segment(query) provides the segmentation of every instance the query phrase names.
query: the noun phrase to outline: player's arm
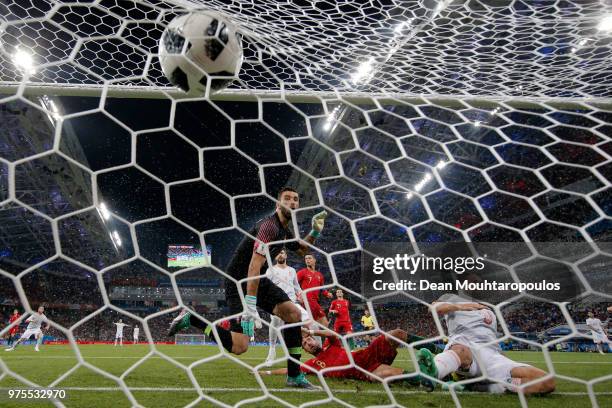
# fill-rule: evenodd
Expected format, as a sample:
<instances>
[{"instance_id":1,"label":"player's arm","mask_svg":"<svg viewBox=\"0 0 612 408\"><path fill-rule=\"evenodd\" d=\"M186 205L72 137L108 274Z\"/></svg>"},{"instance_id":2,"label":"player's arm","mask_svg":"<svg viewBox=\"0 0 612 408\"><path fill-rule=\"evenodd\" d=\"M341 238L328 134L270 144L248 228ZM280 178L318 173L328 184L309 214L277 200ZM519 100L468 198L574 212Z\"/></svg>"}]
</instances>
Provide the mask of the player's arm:
<instances>
[{"instance_id":1,"label":"player's arm","mask_svg":"<svg viewBox=\"0 0 612 408\"><path fill-rule=\"evenodd\" d=\"M299 248L296 252L302 257L309 252L309 247L306 243L310 244L314 244L315 240L319 237L324 227L324 223L326 218L329 214L324 210L312 216L311 224L312 228L310 232L304 239L304 241L299 241Z\"/></svg>"},{"instance_id":2,"label":"player's arm","mask_svg":"<svg viewBox=\"0 0 612 408\"><path fill-rule=\"evenodd\" d=\"M316 329L312 330L302 327L302 330L303 334L312 336L327 337L339 337L338 334L330 330L322 330Z\"/></svg>"},{"instance_id":3,"label":"player's arm","mask_svg":"<svg viewBox=\"0 0 612 408\"><path fill-rule=\"evenodd\" d=\"M329 313L334 314L334 315L338 313L337 309L336 311L336 306L337 304L335 299L330 305L329 309Z\"/></svg>"},{"instance_id":4,"label":"player's arm","mask_svg":"<svg viewBox=\"0 0 612 408\"><path fill-rule=\"evenodd\" d=\"M279 368L281 369L270 370L266 370L258 371L260 375L286 375L287 373L287 368Z\"/></svg>"},{"instance_id":5,"label":"player's arm","mask_svg":"<svg viewBox=\"0 0 612 408\"><path fill-rule=\"evenodd\" d=\"M247 277L250 278L259 277L261 273L261 270L266 261L266 257L256 252L253 252L249 265ZM247 295L252 296L256 296L257 294L259 283L259 279L252 279L247 282Z\"/></svg>"},{"instance_id":6,"label":"player's arm","mask_svg":"<svg viewBox=\"0 0 612 408\"><path fill-rule=\"evenodd\" d=\"M450 313L460 311L472 311L484 309L488 309L488 307L484 305L477 303L459 303L437 302L433 302L432 305L437 313L440 315L444 315Z\"/></svg>"},{"instance_id":7,"label":"player's arm","mask_svg":"<svg viewBox=\"0 0 612 408\"><path fill-rule=\"evenodd\" d=\"M25 321L27 323L31 322L34 317L33 315L29 316Z\"/></svg>"},{"instance_id":8,"label":"player's arm","mask_svg":"<svg viewBox=\"0 0 612 408\"><path fill-rule=\"evenodd\" d=\"M296 297L301 304L302 302L302 292L301 287L298 280L297 275L294 270L293 275L292 285L294 289Z\"/></svg>"}]
</instances>

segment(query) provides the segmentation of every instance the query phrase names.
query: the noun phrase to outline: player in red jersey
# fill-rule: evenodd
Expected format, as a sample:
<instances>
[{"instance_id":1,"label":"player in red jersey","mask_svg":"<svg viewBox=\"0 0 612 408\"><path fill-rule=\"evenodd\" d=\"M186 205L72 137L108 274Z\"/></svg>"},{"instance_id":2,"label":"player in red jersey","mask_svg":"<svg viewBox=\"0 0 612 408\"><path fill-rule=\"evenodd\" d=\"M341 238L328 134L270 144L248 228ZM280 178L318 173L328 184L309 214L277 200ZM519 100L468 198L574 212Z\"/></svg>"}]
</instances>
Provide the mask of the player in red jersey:
<instances>
[{"instance_id":1,"label":"player in red jersey","mask_svg":"<svg viewBox=\"0 0 612 408\"><path fill-rule=\"evenodd\" d=\"M344 295L342 289L336 289L336 299L330 304L329 312L335 316L334 329L337 333L342 334L348 334L353 332L353 329L350 316L350 302L346 299L344 299Z\"/></svg>"},{"instance_id":2,"label":"player in red jersey","mask_svg":"<svg viewBox=\"0 0 612 408\"><path fill-rule=\"evenodd\" d=\"M10 347L13 344L14 340L17 336L19 329L19 325L15 325L15 326L11 328L9 332L9 336L7 345ZM18 320L21 316L18 311L19 310L15 309L9 319L9 325Z\"/></svg>"},{"instance_id":3,"label":"player in red jersey","mask_svg":"<svg viewBox=\"0 0 612 408\"><path fill-rule=\"evenodd\" d=\"M324 285L324 278L322 274L315 269L316 265L316 260L314 256L310 254L304 256L306 267L301 269L297 273L297 277L299 285L306 295L308 303L313 319L324 327L328 327L329 322L322 307L319 305L319 294L320 292L325 296L329 298L333 297L331 293L326 290L315 289L308 291L305 290L320 287Z\"/></svg>"},{"instance_id":4,"label":"player in red jersey","mask_svg":"<svg viewBox=\"0 0 612 408\"><path fill-rule=\"evenodd\" d=\"M369 372L381 378L404 374L404 370L400 368L391 366L396 356L399 343L389 336L405 342L407 338L407 333L400 329L394 329L385 334L377 336L367 348L351 352L355 365L366 371L362 371L354 367L345 367L351 364L346 350L342 343L335 333L327 330L310 330L303 339L302 344L303 349L316 357L305 362L300 369L305 373L311 374L315 371L327 370L323 372L323 376L368 381L372 381L376 379L365 372ZM327 345L323 348L312 336L315 335L328 337ZM259 371L262 375L285 374L286 368L269 371ZM344 367L336 370L328 370L333 367Z\"/></svg>"}]
</instances>

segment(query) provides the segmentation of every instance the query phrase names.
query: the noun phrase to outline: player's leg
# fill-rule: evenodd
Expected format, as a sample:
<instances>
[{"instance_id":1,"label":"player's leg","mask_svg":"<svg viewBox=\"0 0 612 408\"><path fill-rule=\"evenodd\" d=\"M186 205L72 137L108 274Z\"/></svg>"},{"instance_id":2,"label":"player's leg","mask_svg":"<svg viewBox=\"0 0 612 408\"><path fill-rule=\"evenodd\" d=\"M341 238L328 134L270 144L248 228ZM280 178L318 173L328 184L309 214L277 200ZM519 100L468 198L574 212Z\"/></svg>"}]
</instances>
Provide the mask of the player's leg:
<instances>
[{"instance_id":1,"label":"player's leg","mask_svg":"<svg viewBox=\"0 0 612 408\"><path fill-rule=\"evenodd\" d=\"M237 318L232 318L229 330L216 326L216 335L212 326L201 320L186 309L184 309L177 317L172 320L167 335L172 337L181 330L191 327L195 327L203 331L207 336L211 336L215 341L219 343L228 351L234 354L239 355L247 351L249 343L249 338L242 333L242 328ZM229 310L229 315L235 315L240 313L243 309L241 300L234 280L226 279L226 300Z\"/></svg>"},{"instance_id":2,"label":"player's leg","mask_svg":"<svg viewBox=\"0 0 612 408\"><path fill-rule=\"evenodd\" d=\"M396 376L404 374L404 370L400 368L390 366L385 364L381 364L378 368L375 369L372 373L379 377L384 379L385 378L393 376Z\"/></svg>"},{"instance_id":3,"label":"player's leg","mask_svg":"<svg viewBox=\"0 0 612 408\"><path fill-rule=\"evenodd\" d=\"M38 331L35 335L36 343L35 347L35 351L40 351L39 346L42 344L43 338L44 337L42 331Z\"/></svg>"},{"instance_id":4,"label":"player's leg","mask_svg":"<svg viewBox=\"0 0 612 408\"><path fill-rule=\"evenodd\" d=\"M4 350L7 351L12 351L17 348L18 345L22 342L30 338L33 333L31 330L27 330L26 328L26 330L18 340L10 347Z\"/></svg>"},{"instance_id":5,"label":"player's leg","mask_svg":"<svg viewBox=\"0 0 612 408\"><path fill-rule=\"evenodd\" d=\"M417 355L419 367L422 372L434 378L441 379L456 371L461 367L467 369L471 366L473 359L472 353L468 346L460 344L453 344L443 352L434 356L432 352L425 348L418 350Z\"/></svg>"},{"instance_id":6,"label":"player's leg","mask_svg":"<svg viewBox=\"0 0 612 408\"><path fill-rule=\"evenodd\" d=\"M525 394L545 394L553 392L556 386L554 378L551 377L544 379L547 374L546 372L536 367L526 365L513 368L510 372L511 384L517 387L522 384L525 384L536 380L536 382L522 389ZM516 390L511 387L510 390Z\"/></svg>"},{"instance_id":7,"label":"player's leg","mask_svg":"<svg viewBox=\"0 0 612 408\"><path fill-rule=\"evenodd\" d=\"M258 297L258 306L264 310L277 316L284 322L289 324L302 322L302 313L298 307L292 302L289 299L285 292L267 279L263 279L260 283L259 292L266 295ZM301 326L297 325L283 329L282 334L291 359L287 360L287 386L309 389L317 389L305 377L301 371L299 362L301 358L302 344Z\"/></svg>"},{"instance_id":8,"label":"player's leg","mask_svg":"<svg viewBox=\"0 0 612 408\"><path fill-rule=\"evenodd\" d=\"M595 342L596 347L597 351L601 354L604 354L602 346L602 343L600 342Z\"/></svg>"},{"instance_id":9,"label":"player's leg","mask_svg":"<svg viewBox=\"0 0 612 408\"><path fill-rule=\"evenodd\" d=\"M266 360L265 364L269 366L273 364L273 361L276 357L276 344L278 336L278 328L283 325L283 321L279 318L275 316L272 316L270 321L269 330L269 351Z\"/></svg>"}]
</instances>

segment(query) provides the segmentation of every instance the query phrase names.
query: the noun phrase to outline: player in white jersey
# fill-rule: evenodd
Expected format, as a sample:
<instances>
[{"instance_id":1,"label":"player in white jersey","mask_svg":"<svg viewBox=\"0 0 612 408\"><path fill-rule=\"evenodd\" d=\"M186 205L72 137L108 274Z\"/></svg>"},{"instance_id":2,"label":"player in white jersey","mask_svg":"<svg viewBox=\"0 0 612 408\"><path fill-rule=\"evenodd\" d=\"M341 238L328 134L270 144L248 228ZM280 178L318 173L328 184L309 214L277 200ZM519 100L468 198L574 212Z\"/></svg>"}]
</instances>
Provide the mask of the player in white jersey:
<instances>
[{"instance_id":1,"label":"player in white jersey","mask_svg":"<svg viewBox=\"0 0 612 408\"><path fill-rule=\"evenodd\" d=\"M120 346L123 346L123 329L124 327L128 327L130 326L122 322L122 319L118 320L120 321L113 323L117 326L116 331L116 333L114 345L115 347L119 343Z\"/></svg>"},{"instance_id":2,"label":"player in white jersey","mask_svg":"<svg viewBox=\"0 0 612 408\"><path fill-rule=\"evenodd\" d=\"M39 347L42 342L43 338L42 326L44 322L46 325L45 330L49 329L50 326L47 318L44 314L44 307L40 306L36 312L26 319L28 325L25 331L19 339L9 348L5 349L5 351L12 351L23 341L30 339L31 336L34 336L36 340L35 351L40 351Z\"/></svg>"},{"instance_id":3,"label":"player in white jersey","mask_svg":"<svg viewBox=\"0 0 612 408\"><path fill-rule=\"evenodd\" d=\"M602 323L600 319L595 317L593 312L588 312L588 317L586 320L586 325L591 329L591 333L594 342L599 353L604 354L603 348L602 344L607 344L610 349L610 342L603 328Z\"/></svg>"},{"instance_id":4,"label":"player in white jersey","mask_svg":"<svg viewBox=\"0 0 612 408\"><path fill-rule=\"evenodd\" d=\"M133 331L133 344L137 344L139 341L139 330L140 332L139 326L135 326L135 327Z\"/></svg>"},{"instance_id":5,"label":"player in white jersey","mask_svg":"<svg viewBox=\"0 0 612 408\"><path fill-rule=\"evenodd\" d=\"M297 274L295 269L287 265L287 251L281 250L275 259L277 263L267 269L266 276L277 286L284 291L292 302L297 306L301 313L303 322L310 320L308 313L299 303L301 289L297 279ZM269 352L265 364L271 366L276 356L276 345L278 333L277 329L283 325L283 321L276 316L272 316L269 327Z\"/></svg>"},{"instance_id":6,"label":"player in white jersey","mask_svg":"<svg viewBox=\"0 0 612 408\"><path fill-rule=\"evenodd\" d=\"M528 394L541 394L553 392L555 388L555 382L553 378L544 378L548 373L529 365L515 362L505 356L501 352L497 335L497 322L495 313L485 305L473 302L466 298L452 294L445 294L433 305L438 314L444 316L447 326L449 340L443 353L434 356L428 349L422 349L418 351L417 355L422 372L440 380L455 372L466 375L471 378L485 376L491 383L486 386L485 390L494 393L502 393L506 391L521 392ZM519 389L523 384L530 384Z\"/></svg>"}]
</instances>

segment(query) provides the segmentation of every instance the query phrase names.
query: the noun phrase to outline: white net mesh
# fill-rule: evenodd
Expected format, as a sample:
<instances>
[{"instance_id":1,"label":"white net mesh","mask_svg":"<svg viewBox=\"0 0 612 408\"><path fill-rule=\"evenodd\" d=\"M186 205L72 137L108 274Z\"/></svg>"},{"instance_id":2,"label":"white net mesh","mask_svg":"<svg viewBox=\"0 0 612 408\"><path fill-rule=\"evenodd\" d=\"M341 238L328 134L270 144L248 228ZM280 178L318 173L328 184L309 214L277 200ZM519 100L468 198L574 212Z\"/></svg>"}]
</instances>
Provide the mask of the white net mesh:
<instances>
[{"instance_id":1,"label":"white net mesh","mask_svg":"<svg viewBox=\"0 0 612 408\"><path fill-rule=\"evenodd\" d=\"M442 339L445 328L427 305L432 301L405 291L375 297L364 289L360 268L361 250L371 244L395 243L411 253L424 251L420 243L471 242L474 253L488 252L498 281L560 280L567 286L559 293L500 294L491 300L499 320L500 339L538 352L513 358L531 361L555 377L559 386L551 404L591 407L610 404L611 359L573 358L548 351L558 346L569 351L592 346L584 323L587 309L603 314L611 299L612 213L612 106L610 80L611 35L607 23L612 7L608 1L472 1L220 2L102 1L71 3L40 0L3 2L0 6L0 296L3 316L16 308L29 311L44 303L52 326L47 339L69 345L39 355L0 354L0 389L34 386L66 388L72 395L64 405L105 406L116 400L126 405L268 404L415 405L488 406L492 403L527 406L545 404L522 395L498 397L447 392L422 393L419 389L393 385L390 378L365 385L317 377L324 391L302 394L285 388L282 381L252 375L265 359L256 349L238 358L217 347L180 349L161 344L169 322L184 305L209 322L219 323L228 317L224 302L225 267L233 249L257 219L272 210L278 189L287 183L300 191L302 204L296 218L298 236L307 236L311 216L323 208L330 213L323 235L313 248L329 287L344 287L357 310L370 309L381 332L399 327L429 339ZM221 10L236 24L244 36L245 60L239 79L220 95L186 100L166 83L155 55L159 37L171 18L193 7ZM212 267L168 267L168 246L213 248ZM113 342L118 318L127 323L126 344L137 324L147 347L96 351L84 343ZM414 373L414 344L402 351L394 364ZM175 261L193 261L192 249L184 248ZM2 336L10 331L8 316L0 327ZM291 256L290 264L299 265L303 260Z\"/></svg>"}]
</instances>

